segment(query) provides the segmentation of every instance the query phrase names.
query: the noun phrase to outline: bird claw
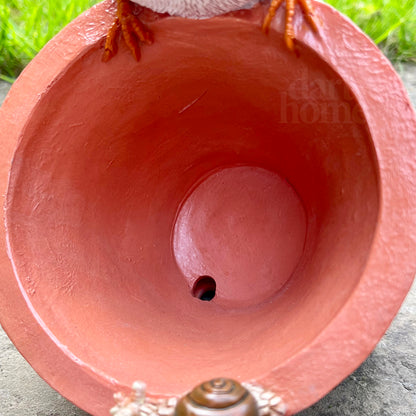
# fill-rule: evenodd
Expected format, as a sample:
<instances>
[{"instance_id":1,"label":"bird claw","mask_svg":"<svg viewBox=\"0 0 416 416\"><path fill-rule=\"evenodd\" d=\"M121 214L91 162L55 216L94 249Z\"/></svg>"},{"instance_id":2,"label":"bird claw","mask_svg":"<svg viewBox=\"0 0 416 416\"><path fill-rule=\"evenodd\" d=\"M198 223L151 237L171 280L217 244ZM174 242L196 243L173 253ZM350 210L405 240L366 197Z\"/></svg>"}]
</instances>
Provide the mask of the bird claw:
<instances>
[{"instance_id":1,"label":"bird claw","mask_svg":"<svg viewBox=\"0 0 416 416\"><path fill-rule=\"evenodd\" d=\"M149 45L153 43L153 34L133 12L132 5L130 0L117 0L117 15L107 35L104 53L102 59L105 62L109 61L117 52L117 42L120 31L121 32L126 44L137 61L139 61L141 56L140 47L140 43L144 43Z\"/></svg>"},{"instance_id":2,"label":"bird claw","mask_svg":"<svg viewBox=\"0 0 416 416\"><path fill-rule=\"evenodd\" d=\"M311 0L286 0L286 8L285 31L284 37L285 43L289 50L294 51L295 49L295 36L293 22L295 11L296 3L298 3L304 14L306 19L313 31L318 32L318 26L316 19L315 12ZM269 31L270 25L277 11L283 2L283 0L272 0L269 9L262 26L263 31L267 34Z\"/></svg>"},{"instance_id":3,"label":"bird claw","mask_svg":"<svg viewBox=\"0 0 416 416\"><path fill-rule=\"evenodd\" d=\"M149 45L153 43L153 34L133 12L132 5L130 0L116 0L117 4L117 15L108 33L105 44L105 48L102 59L105 62L109 61L117 52L118 47L117 43L120 31L128 47L136 60L139 61L141 56L140 47L140 42ZM311 0L286 0L286 9L285 30L284 37L285 43L289 50L294 51L296 38L295 37L293 21L296 5L298 3L303 12L306 20L314 32L318 32L318 26L313 5ZM263 22L262 28L266 35L269 31L271 23L277 11L285 0L272 0L267 14Z\"/></svg>"}]
</instances>

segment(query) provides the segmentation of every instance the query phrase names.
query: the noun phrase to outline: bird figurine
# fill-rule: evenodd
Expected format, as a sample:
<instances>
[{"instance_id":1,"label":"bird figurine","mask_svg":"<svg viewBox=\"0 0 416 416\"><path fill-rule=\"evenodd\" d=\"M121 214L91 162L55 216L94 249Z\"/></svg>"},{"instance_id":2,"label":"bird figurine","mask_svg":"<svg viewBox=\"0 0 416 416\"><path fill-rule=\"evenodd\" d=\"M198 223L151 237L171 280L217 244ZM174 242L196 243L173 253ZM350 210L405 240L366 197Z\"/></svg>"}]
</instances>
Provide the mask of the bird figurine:
<instances>
[{"instance_id":1,"label":"bird figurine","mask_svg":"<svg viewBox=\"0 0 416 416\"><path fill-rule=\"evenodd\" d=\"M117 44L120 32L136 61L140 61L140 44L153 44L153 34L134 12L133 2L138 4L155 12L192 19L202 19L209 18L229 12L253 7L260 0L116 0L117 10L115 19L107 35L103 57L105 63L117 53ZM286 14L284 40L289 50L295 51L295 35L293 21L297 3L304 14L306 20L314 31L319 31L313 6L311 0L286 0ZM272 0L269 7L268 12L262 24L262 31L267 34L271 23L277 11L281 6L284 0Z\"/></svg>"}]
</instances>

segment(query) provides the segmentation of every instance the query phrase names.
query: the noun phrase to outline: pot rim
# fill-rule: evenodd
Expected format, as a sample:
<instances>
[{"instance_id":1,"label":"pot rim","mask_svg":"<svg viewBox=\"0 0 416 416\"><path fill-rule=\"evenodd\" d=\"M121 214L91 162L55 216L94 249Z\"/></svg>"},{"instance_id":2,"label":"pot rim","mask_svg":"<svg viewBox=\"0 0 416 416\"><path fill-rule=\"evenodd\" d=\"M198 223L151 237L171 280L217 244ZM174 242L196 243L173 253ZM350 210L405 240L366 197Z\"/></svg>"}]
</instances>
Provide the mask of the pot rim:
<instances>
[{"instance_id":1,"label":"pot rim","mask_svg":"<svg viewBox=\"0 0 416 416\"><path fill-rule=\"evenodd\" d=\"M286 387L279 392L289 407L290 414L298 412L318 400L362 363L382 336L397 312L413 281L416 264L416 143L416 117L402 83L389 62L366 35L361 32L346 18L327 4L314 3L323 23L320 28L320 39L308 30L297 25L299 40L314 50L350 87L362 109L372 138L379 170L380 202L379 219L366 267L356 288L337 315L312 342L280 366L254 381L271 388L277 383ZM7 230L1 226L0 235L1 242L0 257L3 283L0 287L1 323L15 345L41 376L53 386L58 379L60 393L90 413L103 415L108 413L114 391L129 388L119 384L116 380L83 362L62 345L41 321L15 275L7 241ZM0 112L0 187L6 189L14 151L27 122L35 108L54 83L64 76L68 67L103 40L111 23L111 0L106 0L84 13L62 31L40 52L15 83ZM249 20L260 10L264 13L266 6L260 5L253 12L245 10L243 18ZM273 30L281 32L282 14L278 14L272 25ZM31 348L39 339L43 339L35 351ZM397 211L398 200L405 210ZM60 59L50 60L50 56L58 54ZM297 391L302 391L302 400L298 399ZM225 16L214 19L228 19L232 17ZM314 380L309 379L308 374L314 374ZM5 204L4 191L2 197Z\"/></svg>"}]
</instances>

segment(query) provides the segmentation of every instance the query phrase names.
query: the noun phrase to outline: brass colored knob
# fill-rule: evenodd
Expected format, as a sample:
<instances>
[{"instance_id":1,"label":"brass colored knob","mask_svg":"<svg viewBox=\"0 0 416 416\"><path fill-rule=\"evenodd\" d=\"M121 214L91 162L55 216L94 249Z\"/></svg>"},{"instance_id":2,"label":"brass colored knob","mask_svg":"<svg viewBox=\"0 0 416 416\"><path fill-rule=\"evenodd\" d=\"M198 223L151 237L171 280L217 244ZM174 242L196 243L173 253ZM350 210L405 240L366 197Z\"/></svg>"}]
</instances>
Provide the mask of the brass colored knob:
<instances>
[{"instance_id":1,"label":"brass colored knob","mask_svg":"<svg viewBox=\"0 0 416 416\"><path fill-rule=\"evenodd\" d=\"M256 401L250 392L239 383L233 380L224 378L218 378L202 383L179 401L175 409L175 416L257 416L259 415Z\"/></svg>"}]
</instances>

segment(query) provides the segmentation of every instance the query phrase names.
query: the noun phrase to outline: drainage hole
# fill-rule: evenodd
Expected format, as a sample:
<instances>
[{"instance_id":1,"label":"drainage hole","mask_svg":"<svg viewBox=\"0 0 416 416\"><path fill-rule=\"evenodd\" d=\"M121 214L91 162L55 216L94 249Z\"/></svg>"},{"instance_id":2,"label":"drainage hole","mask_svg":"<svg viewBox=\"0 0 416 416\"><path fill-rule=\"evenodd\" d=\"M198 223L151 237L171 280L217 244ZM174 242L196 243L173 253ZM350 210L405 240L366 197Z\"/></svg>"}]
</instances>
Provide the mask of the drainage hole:
<instances>
[{"instance_id":1,"label":"drainage hole","mask_svg":"<svg viewBox=\"0 0 416 416\"><path fill-rule=\"evenodd\" d=\"M212 277L208 276L201 276L194 284L192 291L193 296L203 301L211 301L215 297L216 291L216 282Z\"/></svg>"}]
</instances>

